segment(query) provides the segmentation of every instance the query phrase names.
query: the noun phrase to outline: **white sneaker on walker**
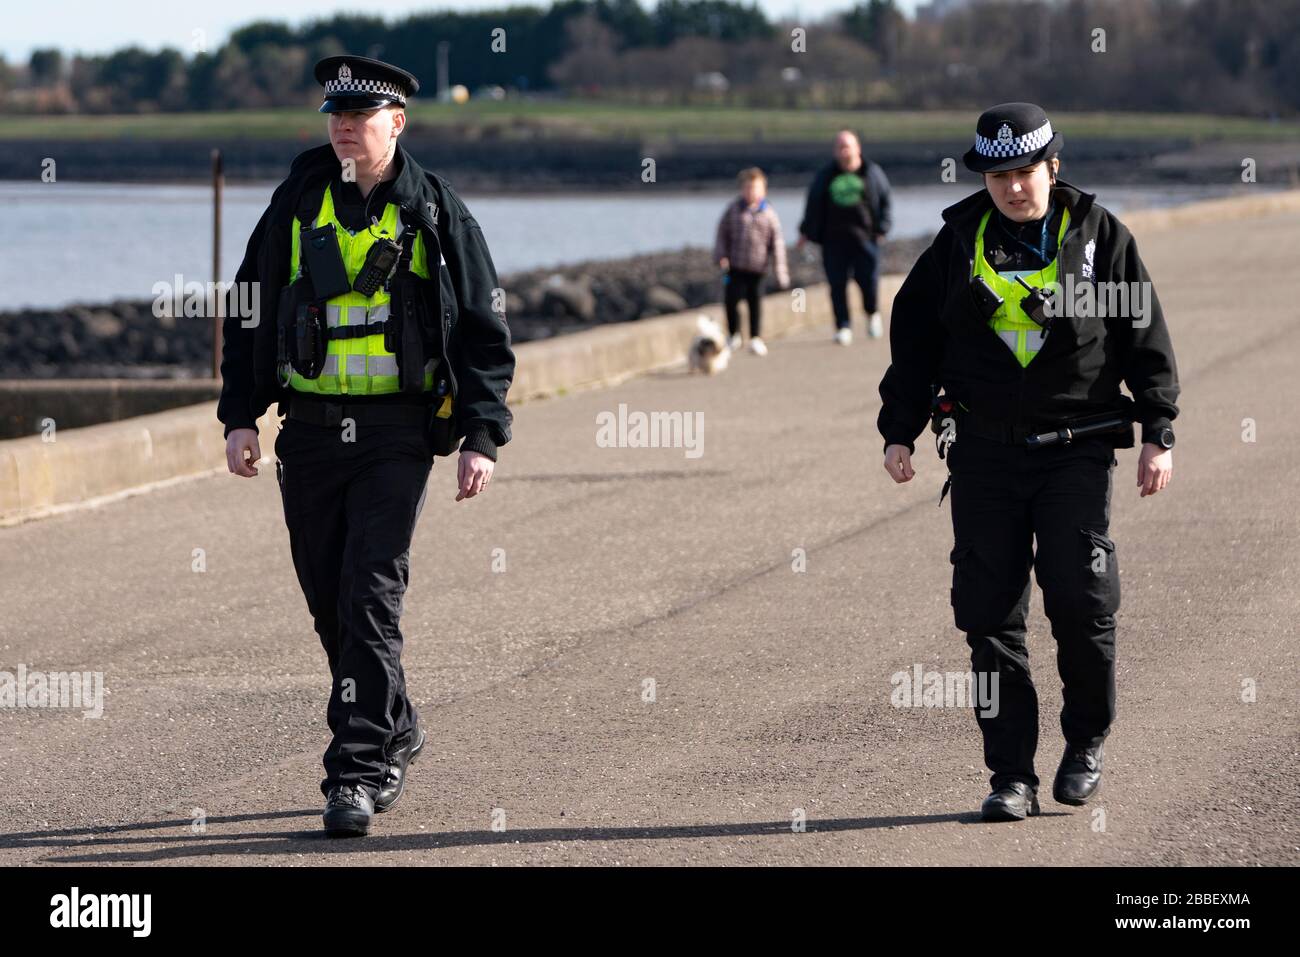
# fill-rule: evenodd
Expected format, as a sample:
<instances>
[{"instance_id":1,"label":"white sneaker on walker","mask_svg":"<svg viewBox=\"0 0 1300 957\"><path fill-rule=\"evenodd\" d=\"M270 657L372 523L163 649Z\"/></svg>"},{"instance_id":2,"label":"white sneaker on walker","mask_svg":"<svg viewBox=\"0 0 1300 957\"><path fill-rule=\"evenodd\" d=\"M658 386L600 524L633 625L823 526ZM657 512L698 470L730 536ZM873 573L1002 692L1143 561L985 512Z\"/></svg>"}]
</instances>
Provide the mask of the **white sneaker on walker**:
<instances>
[{"instance_id":1,"label":"white sneaker on walker","mask_svg":"<svg viewBox=\"0 0 1300 957\"><path fill-rule=\"evenodd\" d=\"M766 346L761 337L753 336L749 341L749 348L752 353L758 356L766 356L768 351Z\"/></svg>"},{"instance_id":2,"label":"white sneaker on walker","mask_svg":"<svg viewBox=\"0 0 1300 957\"><path fill-rule=\"evenodd\" d=\"M738 352L742 347L743 342L741 335L738 333L731 336L728 342L728 345L731 350Z\"/></svg>"},{"instance_id":3,"label":"white sneaker on walker","mask_svg":"<svg viewBox=\"0 0 1300 957\"><path fill-rule=\"evenodd\" d=\"M870 315L868 322L868 329L869 335L873 338L882 338L884 331L882 318L880 312L875 312Z\"/></svg>"},{"instance_id":4,"label":"white sneaker on walker","mask_svg":"<svg viewBox=\"0 0 1300 957\"><path fill-rule=\"evenodd\" d=\"M851 328L846 327L836 329L834 337L834 343L841 345L849 345L852 341L852 333Z\"/></svg>"}]
</instances>

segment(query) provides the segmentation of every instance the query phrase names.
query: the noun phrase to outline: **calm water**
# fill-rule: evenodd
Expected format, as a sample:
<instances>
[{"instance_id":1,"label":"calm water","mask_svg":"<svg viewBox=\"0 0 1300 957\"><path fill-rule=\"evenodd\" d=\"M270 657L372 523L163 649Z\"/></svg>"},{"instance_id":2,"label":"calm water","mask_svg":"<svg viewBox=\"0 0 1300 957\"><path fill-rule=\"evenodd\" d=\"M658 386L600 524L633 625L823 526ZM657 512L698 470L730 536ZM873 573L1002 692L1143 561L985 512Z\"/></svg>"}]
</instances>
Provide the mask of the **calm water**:
<instances>
[{"instance_id":1,"label":"calm water","mask_svg":"<svg viewBox=\"0 0 1300 957\"><path fill-rule=\"evenodd\" d=\"M58 306L74 302L100 303L119 298L149 299L153 285L181 273L186 282L211 279L211 191L203 186L0 182L0 205L7 228L0 234L0 263L22 263L21 273L5 282L5 309ZM463 194L463 198L482 226L499 274L584 260L612 258L690 246L711 246L718 217L733 194L727 191L667 192L648 185L640 194L505 196ZM275 184L227 187L224 194L222 276L230 280L242 259L250 231L259 218ZM940 211L970 191L968 184L897 188L894 193L895 237L933 234L940 225ZM1226 189L1200 186L1096 187L1100 202L1118 213L1137 206L1171 205L1225 193ZM790 242L795 240L804 202L803 190L773 190L769 196Z\"/></svg>"}]
</instances>

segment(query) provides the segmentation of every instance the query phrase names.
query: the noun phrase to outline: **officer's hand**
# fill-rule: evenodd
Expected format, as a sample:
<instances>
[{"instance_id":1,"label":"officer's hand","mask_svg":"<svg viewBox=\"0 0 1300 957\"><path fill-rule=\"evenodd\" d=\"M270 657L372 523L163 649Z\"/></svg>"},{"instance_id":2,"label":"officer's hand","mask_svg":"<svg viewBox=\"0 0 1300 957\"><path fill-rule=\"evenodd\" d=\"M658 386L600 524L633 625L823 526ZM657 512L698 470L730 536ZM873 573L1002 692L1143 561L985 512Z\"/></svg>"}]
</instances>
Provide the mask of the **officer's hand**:
<instances>
[{"instance_id":1,"label":"officer's hand","mask_svg":"<svg viewBox=\"0 0 1300 957\"><path fill-rule=\"evenodd\" d=\"M886 447L884 465L885 469L897 484L911 480L915 474L911 464L910 454L906 445L892 444Z\"/></svg>"},{"instance_id":2,"label":"officer's hand","mask_svg":"<svg viewBox=\"0 0 1300 957\"><path fill-rule=\"evenodd\" d=\"M1138 465L1137 485L1141 487L1140 497L1154 494L1167 486L1172 474L1172 450L1165 449L1154 443L1143 443Z\"/></svg>"},{"instance_id":3,"label":"officer's hand","mask_svg":"<svg viewBox=\"0 0 1300 957\"><path fill-rule=\"evenodd\" d=\"M459 489L455 501L473 497L485 489L489 483L494 469L495 462L483 453L468 451L460 454L458 464L458 477Z\"/></svg>"},{"instance_id":4,"label":"officer's hand","mask_svg":"<svg viewBox=\"0 0 1300 957\"><path fill-rule=\"evenodd\" d=\"M253 429L233 429L228 436L226 450L228 469L233 474L244 477L254 477L259 473L255 465L261 456L257 432Z\"/></svg>"},{"instance_id":5,"label":"officer's hand","mask_svg":"<svg viewBox=\"0 0 1300 957\"><path fill-rule=\"evenodd\" d=\"M721 269L725 271L729 270L729 260L727 257L723 257L719 260L718 264Z\"/></svg>"}]
</instances>

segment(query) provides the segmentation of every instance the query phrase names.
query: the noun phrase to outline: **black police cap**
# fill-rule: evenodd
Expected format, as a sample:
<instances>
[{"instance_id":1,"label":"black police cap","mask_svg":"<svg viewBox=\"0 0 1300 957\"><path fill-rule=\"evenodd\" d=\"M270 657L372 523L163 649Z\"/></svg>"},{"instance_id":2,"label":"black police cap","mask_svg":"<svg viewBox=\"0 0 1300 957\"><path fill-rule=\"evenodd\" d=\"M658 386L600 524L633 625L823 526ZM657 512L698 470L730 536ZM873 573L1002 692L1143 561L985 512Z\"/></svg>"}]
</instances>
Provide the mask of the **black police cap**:
<instances>
[{"instance_id":1,"label":"black police cap","mask_svg":"<svg viewBox=\"0 0 1300 957\"><path fill-rule=\"evenodd\" d=\"M324 101L319 109L323 113L372 110L394 103L405 107L407 97L419 91L419 83L414 75L396 66L368 57L341 55L326 57L315 64L314 73L316 80L324 86Z\"/></svg>"},{"instance_id":2,"label":"black police cap","mask_svg":"<svg viewBox=\"0 0 1300 957\"><path fill-rule=\"evenodd\" d=\"M963 157L966 168L978 173L995 172L1031 166L1056 153L1064 146L1063 134L1054 131L1043 109L1035 104L1016 102L997 105L984 112L977 122L975 145Z\"/></svg>"}]
</instances>

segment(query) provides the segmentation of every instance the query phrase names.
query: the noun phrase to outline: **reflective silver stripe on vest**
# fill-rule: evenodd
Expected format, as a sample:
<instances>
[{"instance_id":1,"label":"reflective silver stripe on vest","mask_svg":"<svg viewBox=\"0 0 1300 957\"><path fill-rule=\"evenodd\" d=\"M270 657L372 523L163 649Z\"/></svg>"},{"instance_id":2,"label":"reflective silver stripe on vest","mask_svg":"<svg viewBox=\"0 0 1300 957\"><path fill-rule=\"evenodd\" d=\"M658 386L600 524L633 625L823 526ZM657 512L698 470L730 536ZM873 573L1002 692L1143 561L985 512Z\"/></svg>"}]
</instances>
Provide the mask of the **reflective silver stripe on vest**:
<instances>
[{"instance_id":1,"label":"reflective silver stripe on vest","mask_svg":"<svg viewBox=\"0 0 1300 957\"><path fill-rule=\"evenodd\" d=\"M1024 330L1026 341L1026 353L1035 353L1041 350L1045 339L1042 329ZM1017 348L1018 330L1000 330L998 335L1014 352Z\"/></svg>"},{"instance_id":2,"label":"reflective silver stripe on vest","mask_svg":"<svg viewBox=\"0 0 1300 957\"><path fill-rule=\"evenodd\" d=\"M349 354L347 358L346 368L348 376L395 376L399 374L396 356L368 356L364 354ZM339 355L332 353L326 356L321 375L337 377L339 370ZM426 363L425 372L432 372L435 363L431 360Z\"/></svg>"},{"instance_id":3,"label":"reflective silver stripe on vest","mask_svg":"<svg viewBox=\"0 0 1300 957\"><path fill-rule=\"evenodd\" d=\"M389 303L384 303L367 309L365 319L366 324L380 323L388 319L390 312ZM326 304L326 318L327 326L331 328L339 327L342 323L342 306ZM353 306L348 308L350 316L355 316L360 309L360 306ZM356 325L355 320L349 325Z\"/></svg>"},{"instance_id":4,"label":"reflective silver stripe on vest","mask_svg":"<svg viewBox=\"0 0 1300 957\"><path fill-rule=\"evenodd\" d=\"M431 374L435 369L437 364L435 359L427 360L423 371L427 374Z\"/></svg>"}]
</instances>

